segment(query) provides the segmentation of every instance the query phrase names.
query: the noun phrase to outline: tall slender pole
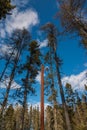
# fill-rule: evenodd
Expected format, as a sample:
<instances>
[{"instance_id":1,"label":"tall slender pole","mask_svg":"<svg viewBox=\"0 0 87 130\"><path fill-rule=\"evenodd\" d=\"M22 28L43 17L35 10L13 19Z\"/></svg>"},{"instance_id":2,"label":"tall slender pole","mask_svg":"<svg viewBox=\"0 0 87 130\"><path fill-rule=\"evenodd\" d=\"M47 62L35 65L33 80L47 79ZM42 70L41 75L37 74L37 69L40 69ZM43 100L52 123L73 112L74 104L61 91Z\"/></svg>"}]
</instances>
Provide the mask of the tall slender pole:
<instances>
[{"instance_id":1,"label":"tall slender pole","mask_svg":"<svg viewBox=\"0 0 87 130\"><path fill-rule=\"evenodd\" d=\"M44 66L42 64L41 69L41 129L39 130L44 130Z\"/></svg>"}]
</instances>

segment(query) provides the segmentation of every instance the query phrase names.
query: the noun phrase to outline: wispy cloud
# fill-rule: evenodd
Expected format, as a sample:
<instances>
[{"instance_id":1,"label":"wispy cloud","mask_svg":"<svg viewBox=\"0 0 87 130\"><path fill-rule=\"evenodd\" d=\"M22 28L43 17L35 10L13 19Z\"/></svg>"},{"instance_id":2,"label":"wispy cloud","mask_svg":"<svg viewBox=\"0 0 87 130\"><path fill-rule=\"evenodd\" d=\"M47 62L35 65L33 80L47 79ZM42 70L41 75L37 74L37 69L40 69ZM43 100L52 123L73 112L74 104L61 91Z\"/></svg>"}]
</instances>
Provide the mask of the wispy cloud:
<instances>
[{"instance_id":1,"label":"wispy cloud","mask_svg":"<svg viewBox=\"0 0 87 130\"><path fill-rule=\"evenodd\" d=\"M7 87L9 82L9 78L5 80L6 81L0 82L0 88L6 88ZM22 87L14 81L13 80L11 87L11 89L16 89Z\"/></svg>"},{"instance_id":2,"label":"wispy cloud","mask_svg":"<svg viewBox=\"0 0 87 130\"><path fill-rule=\"evenodd\" d=\"M19 12L18 13L17 9L10 19L10 22L7 18L6 25L7 23L6 30L6 31L10 33L11 32L13 31L11 30L18 28L18 29L22 29L24 27L25 28L29 28L29 29L33 26L34 26L39 23L38 15L37 12L33 11L35 10L29 9L30 10L26 10L22 12L23 11Z\"/></svg>"},{"instance_id":3,"label":"wispy cloud","mask_svg":"<svg viewBox=\"0 0 87 130\"><path fill-rule=\"evenodd\" d=\"M12 50L12 46L5 44L0 44L0 53L1 51L0 56L5 56L6 54L6 56L10 54ZM8 54L8 52L9 52L9 53Z\"/></svg>"},{"instance_id":4,"label":"wispy cloud","mask_svg":"<svg viewBox=\"0 0 87 130\"><path fill-rule=\"evenodd\" d=\"M8 59L10 56L11 59L15 58L15 57L17 53L17 51L12 48L14 47L10 44L6 44L2 43L4 44L0 44L0 50L1 54L0 52L0 58L4 58ZM12 55L12 53L13 53L13 54Z\"/></svg>"},{"instance_id":5,"label":"wispy cloud","mask_svg":"<svg viewBox=\"0 0 87 130\"><path fill-rule=\"evenodd\" d=\"M36 81L40 83L41 83L41 71L39 71L37 76L36 77ZM50 70L49 69L49 67L47 65L44 69L44 78L46 75L46 71Z\"/></svg>"},{"instance_id":6,"label":"wispy cloud","mask_svg":"<svg viewBox=\"0 0 87 130\"><path fill-rule=\"evenodd\" d=\"M84 63L84 66L87 67L87 63Z\"/></svg>"},{"instance_id":7,"label":"wispy cloud","mask_svg":"<svg viewBox=\"0 0 87 130\"><path fill-rule=\"evenodd\" d=\"M36 81L40 83L41 79L41 73L40 70L36 78Z\"/></svg>"},{"instance_id":8,"label":"wispy cloud","mask_svg":"<svg viewBox=\"0 0 87 130\"><path fill-rule=\"evenodd\" d=\"M48 40L46 39L42 41L38 40L37 40L40 46L40 48L43 48L47 46L48 42Z\"/></svg>"},{"instance_id":9,"label":"wispy cloud","mask_svg":"<svg viewBox=\"0 0 87 130\"><path fill-rule=\"evenodd\" d=\"M6 36L5 30L4 30L1 28L0 36L3 38Z\"/></svg>"},{"instance_id":10,"label":"wispy cloud","mask_svg":"<svg viewBox=\"0 0 87 130\"><path fill-rule=\"evenodd\" d=\"M67 76L62 79L62 82L65 87L66 83L70 83L71 84L73 89L76 90L84 90L84 86L87 82L86 77L87 70L86 70L82 72L77 75L72 74L71 76Z\"/></svg>"},{"instance_id":11,"label":"wispy cloud","mask_svg":"<svg viewBox=\"0 0 87 130\"><path fill-rule=\"evenodd\" d=\"M85 86L83 85L87 84L87 77L86 76L87 70L84 71L78 74L77 75L73 74L72 75L63 77L62 80L63 86L67 85L66 84L66 83L70 83L71 84L73 89L76 90L84 90ZM40 84L41 80L41 73L40 71L36 78L36 79Z\"/></svg>"},{"instance_id":12,"label":"wispy cloud","mask_svg":"<svg viewBox=\"0 0 87 130\"><path fill-rule=\"evenodd\" d=\"M18 11L17 7L16 10L15 8L11 16L8 16L4 24L3 21L1 25L0 23L0 28L1 34L0 32L1 37L5 37L6 33L11 34L12 31L17 28L20 29L26 28L31 29L31 28L39 23L38 13L34 10L32 9L28 9L24 11Z\"/></svg>"}]
</instances>

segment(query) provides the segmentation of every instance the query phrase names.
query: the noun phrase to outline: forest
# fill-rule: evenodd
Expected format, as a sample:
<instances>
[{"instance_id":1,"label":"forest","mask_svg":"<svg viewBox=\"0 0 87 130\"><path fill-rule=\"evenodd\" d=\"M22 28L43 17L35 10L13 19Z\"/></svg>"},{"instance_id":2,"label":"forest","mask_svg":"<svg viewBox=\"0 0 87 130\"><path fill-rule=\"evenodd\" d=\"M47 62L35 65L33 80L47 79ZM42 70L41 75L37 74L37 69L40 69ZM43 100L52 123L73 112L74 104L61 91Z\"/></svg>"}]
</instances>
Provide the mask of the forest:
<instances>
[{"instance_id":1,"label":"forest","mask_svg":"<svg viewBox=\"0 0 87 130\"><path fill-rule=\"evenodd\" d=\"M63 79L62 75L61 68L64 62L58 51L59 50L60 38L64 44L64 38L71 39L77 39L80 44L85 54L86 51L85 57L87 57L87 0L57 0L51 1L59 6L57 11L54 11L54 16L50 16L57 22L57 25L53 22L49 20L46 23L42 22L41 26L38 26L38 34L42 35L43 39L46 39L46 45L41 45L39 40L34 36L37 31L31 31L32 26L36 26L39 22L35 13L34 9L29 10L30 6L26 12L24 7L25 1L27 6L28 4L27 0L22 0L21 2L14 0L0 0L0 52L1 50L0 59L0 130L87 130L87 68L84 77L85 82L84 85L84 91L80 91L78 85L78 89L73 89L75 79L73 79L73 84L67 81L64 86ZM39 105L32 104L34 95L37 100L38 94L40 97L39 101L40 101ZM40 79L38 84L37 78L40 73ZM11 28L10 25L10 20L12 17L15 21L11 20ZM27 18L25 18L24 13L27 15L28 14ZM26 24L27 20L30 27ZM22 14L17 12L20 12L22 9ZM32 24L28 22L32 20ZM25 25L22 28L22 23ZM45 102L48 104L45 107ZM37 4L35 0L31 0L33 1ZM23 19L18 15L21 14L22 18ZM75 52L73 49L73 56ZM46 0L49 2L50 4L50 0ZM18 26L16 20L18 20ZM67 53L65 57L68 57ZM72 63L74 62L72 58ZM69 65L71 63L68 61ZM36 89L40 86L38 90ZM79 58L82 60L82 57ZM31 15L27 12L31 13ZM79 80L76 82L80 82ZM39 8L39 2L38 6ZM66 46L66 44L63 45Z\"/></svg>"}]
</instances>

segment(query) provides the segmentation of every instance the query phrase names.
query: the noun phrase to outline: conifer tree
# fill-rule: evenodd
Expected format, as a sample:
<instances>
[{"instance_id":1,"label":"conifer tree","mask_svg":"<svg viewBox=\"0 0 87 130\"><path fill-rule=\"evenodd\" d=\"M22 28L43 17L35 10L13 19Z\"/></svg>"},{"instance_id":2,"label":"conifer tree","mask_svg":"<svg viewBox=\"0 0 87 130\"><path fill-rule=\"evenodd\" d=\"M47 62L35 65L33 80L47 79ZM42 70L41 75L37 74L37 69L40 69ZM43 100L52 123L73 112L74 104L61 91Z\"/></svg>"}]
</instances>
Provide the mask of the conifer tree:
<instances>
[{"instance_id":1,"label":"conifer tree","mask_svg":"<svg viewBox=\"0 0 87 130\"><path fill-rule=\"evenodd\" d=\"M76 96L75 93L72 88L71 84L67 83L66 82L65 91L65 96L67 105L73 110L75 109L75 108L76 98L75 100Z\"/></svg>"},{"instance_id":2,"label":"conifer tree","mask_svg":"<svg viewBox=\"0 0 87 130\"><path fill-rule=\"evenodd\" d=\"M45 77L45 87L46 95L48 96L48 100L54 107L57 103L57 89L55 88L56 84L55 77L56 79L55 72L56 74L55 70L54 66L55 68L54 63L54 58L52 54L53 54L52 50L50 49L52 49L49 45L49 49L50 51L46 53L45 58L46 65L49 66L48 70Z\"/></svg>"},{"instance_id":3,"label":"conifer tree","mask_svg":"<svg viewBox=\"0 0 87 130\"><path fill-rule=\"evenodd\" d=\"M11 4L11 0L0 0L0 21L2 18L6 18L6 15L11 15L11 10L12 10L17 6L15 6Z\"/></svg>"},{"instance_id":4,"label":"conifer tree","mask_svg":"<svg viewBox=\"0 0 87 130\"><path fill-rule=\"evenodd\" d=\"M24 125L25 113L27 102L27 100L28 94L33 93L34 93L35 89L34 91L33 84L35 83L35 79L37 75L40 68L39 69L40 65L40 62L41 64L40 59L40 55L41 55L39 46L37 42L36 41L32 41L29 45L28 49L29 53L28 57L27 55L27 60L25 64L23 65L22 69L26 71L26 75L25 78L22 78L23 86L23 92L22 90L23 96L23 105L22 103L23 107L23 111L22 124L22 130L24 130Z\"/></svg>"},{"instance_id":5,"label":"conifer tree","mask_svg":"<svg viewBox=\"0 0 87 130\"><path fill-rule=\"evenodd\" d=\"M53 111L51 106L47 106L46 111L46 129L49 130L54 130L54 120Z\"/></svg>"},{"instance_id":6,"label":"conifer tree","mask_svg":"<svg viewBox=\"0 0 87 130\"><path fill-rule=\"evenodd\" d=\"M40 113L38 107L34 107L33 110L32 117L33 129L36 130L40 130L40 122L39 117L40 119Z\"/></svg>"},{"instance_id":7,"label":"conifer tree","mask_svg":"<svg viewBox=\"0 0 87 130\"><path fill-rule=\"evenodd\" d=\"M54 130L60 129L58 130L64 130L65 127L66 129L64 120L63 115L63 110L61 109L62 108L56 105L57 106L53 108L54 122Z\"/></svg>"},{"instance_id":8,"label":"conifer tree","mask_svg":"<svg viewBox=\"0 0 87 130\"><path fill-rule=\"evenodd\" d=\"M16 30L13 32L11 40L13 41L15 48L16 46L15 55L12 61L12 69L10 75L8 80L7 78L7 83L8 81L6 91L3 102L2 103L1 111L1 115L3 115L4 110L7 104L9 94L11 87L12 84L15 76L18 65L21 55L23 51L26 47L29 42L30 38L30 33L26 30L27 29L19 30L20 29Z\"/></svg>"},{"instance_id":9,"label":"conifer tree","mask_svg":"<svg viewBox=\"0 0 87 130\"><path fill-rule=\"evenodd\" d=\"M4 124L3 125L2 130L12 130L14 127L14 109L12 105L10 105L5 112L4 117L4 121L3 122Z\"/></svg>"},{"instance_id":10,"label":"conifer tree","mask_svg":"<svg viewBox=\"0 0 87 130\"><path fill-rule=\"evenodd\" d=\"M32 116L33 118L33 109L31 104L29 114L29 130L32 129L33 129Z\"/></svg>"},{"instance_id":11,"label":"conifer tree","mask_svg":"<svg viewBox=\"0 0 87 130\"><path fill-rule=\"evenodd\" d=\"M3 58L6 62L4 69L3 69L1 74L0 77L0 82L1 82L3 78L8 67L12 59L12 58L15 54L15 48L12 47L11 46L9 43L8 47L9 46L12 48L9 48L9 52L5 52L7 53L3 56Z\"/></svg>"},{"instance_id":12,"label":"conifer tree","mask_svg":"<svg viewBox=\"0 0 87 130\"><path fill-rule=\"evenodd\" d=\"M58 33L56 28L53 24L49 23L48 23L41 28L41 29L45 31L47 33L48 45L48 47L49 45L51 49L52 47L53 52L54 60L56 67L58 81L60 90L61 97L64 111L65 115L65 119L67 128L67 130L71 130L71 128L69 116L66 104L64 94L63 88L61 80L60 69L61 61L59 57L57 55L57 51L56 53L57 47L57 35Z\"/></svg>"},{"instance_id":13,"label":"conifer tree","mask_svg":"<svg viewBox=\"0 0 87 130\"><path fill-rule=\"evenodd\" d=\"M14 109L14 130L21 130L22 124L21 117L22 119L22 106L20 106L17 104Z\"/></svg>"},{"instance_id":14,"label":"conifer tree","mask_svg":"<svg viewBox=\"0 0 87 130\"><path fill-rule=\"evenodd\" d=\"M60 17L60 18L62 25L65 29L64 33L65 32L74 32L80 35L82 39L81 43L83 44L86 49L87 47L87 25L86 16L87 18L86 10L87 0L62 0L62 2L60 1L61 2L57 1L60 3L60 10L58 14Z\"/></svg>"}]
</instances>

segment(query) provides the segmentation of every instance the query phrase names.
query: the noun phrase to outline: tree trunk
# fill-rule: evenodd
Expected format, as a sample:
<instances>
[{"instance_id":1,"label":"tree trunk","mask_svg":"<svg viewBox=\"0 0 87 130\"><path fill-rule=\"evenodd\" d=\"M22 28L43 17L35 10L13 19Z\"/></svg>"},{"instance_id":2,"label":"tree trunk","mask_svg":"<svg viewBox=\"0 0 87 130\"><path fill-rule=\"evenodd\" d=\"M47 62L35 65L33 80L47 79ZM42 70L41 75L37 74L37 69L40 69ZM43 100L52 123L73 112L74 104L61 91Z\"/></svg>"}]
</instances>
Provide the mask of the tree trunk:
<instances>
[{"instance_id":1,"label":"tree trunk","mask_svg":"<svg viewBox=\"0 0 87 130\"><path fill-rule=\"evenodd\" d=\"M22 126L21 130L24 130L25 120L25 113L26 109L27 97L27 92L25 88L24 95L24 100L23 105L22 118Z\"/></svg>"},{"instance_id":2,"label":"tree trunk","mask_svg":"<svg viewBox=\"0 0 87 130\"><path fill-rule=\"evenodd\" d=\"M7 62L3 71L0 77L0 81L1 81L5 73L8 66L13 54L14 54L14 52L15 48L14 48L8 60L7 61Z\"/></svg>"},{"instance_id":3,"label":"tree trunk","mask_svg":"<svg viewBox=\"0 0 87 130\"><path fill-rule=\"evenodd\" d=\"M41 126L40 130L44 130L44 66L42 64L41 71Z\"/></svg>"},{"instance_id":4,"label":"tree trunk","mask_svg":"<svg viewBox=\"0 0 87 130\"><path fill-rule=\"evenodd\" d=\"M12 82L14 78L16 67L15 65L10 76L10 80L8 84L6 92L3 103L2 104L1 111L1 115L3 115L4 110L7 104L7 102L10 90L12 83Z\"/></svg>"},{"instance_id":5,"label":"tree trunk","mask_svg":"<svg viewBox=\"0 0 87 130\"><path fill-rule=\"evenodd\" d=\"M9 82L7 87L6 92L3 103L2 104L1 111L1 115L3 115L4 110L7 104L7 102L10 90L12 83L12 82L14 78L17 65L17 64L19 60L20 54L19 56L20 52L18 51L15 59L14 64L10 77Z\"/></svg>"},{"instance_id":6,"label":"tree trunk","mask_svg":"<svg viewBox=\"0 0 87 130\"><path fill-rule=\"evenodd\" d=\"M64 111L65 118L67 130L72 130L71 127L69 116L66 104L64 95L63 86L62 85L60 73L58 64L56 52L55 53L55 59L57 71L57 75L59 84L61 97Z\"/></svg>"},{"instance_id":7,"label":"tree trunk","mask_svg":"<svg viewBox=\"0 0 87 130\"><path fill-rule=\"evenodd\" d=\"M1 113L0 111L1 116L0 129L3 130L3 115L5 108L6 107L9 94L12 83L12 82L14 78L15 73L16 65L15 65L10 76L10 80L7 87L6 92L3 103L2 102Z\"/></svg>"},{"instance_id":8,"label":"tree trunk","mask_svg":"<svg viewBox=\"0 0 87 130\"><path fill-rule=\"evenodd\" d=\"M57 121L57 110L54 106L53 113L54 111L54 130L58 130L57 124L58 126Z\"/></svg>"},{"instance_id":9,"label":"tree trunk","mask_svg":"<svg viewBox=\"0 0 87 130\"><path fill-rule=\"evenodd\" d=\"M25 86L24 95L23 107L22 118L22 126L21 130L24 130L25 120L25 115L26 109L27 99L27 95L28 83L29 75L29 71L28 69L27 73L24 84L25 85L24 88Z\"/></svg>"}]
</instances>

